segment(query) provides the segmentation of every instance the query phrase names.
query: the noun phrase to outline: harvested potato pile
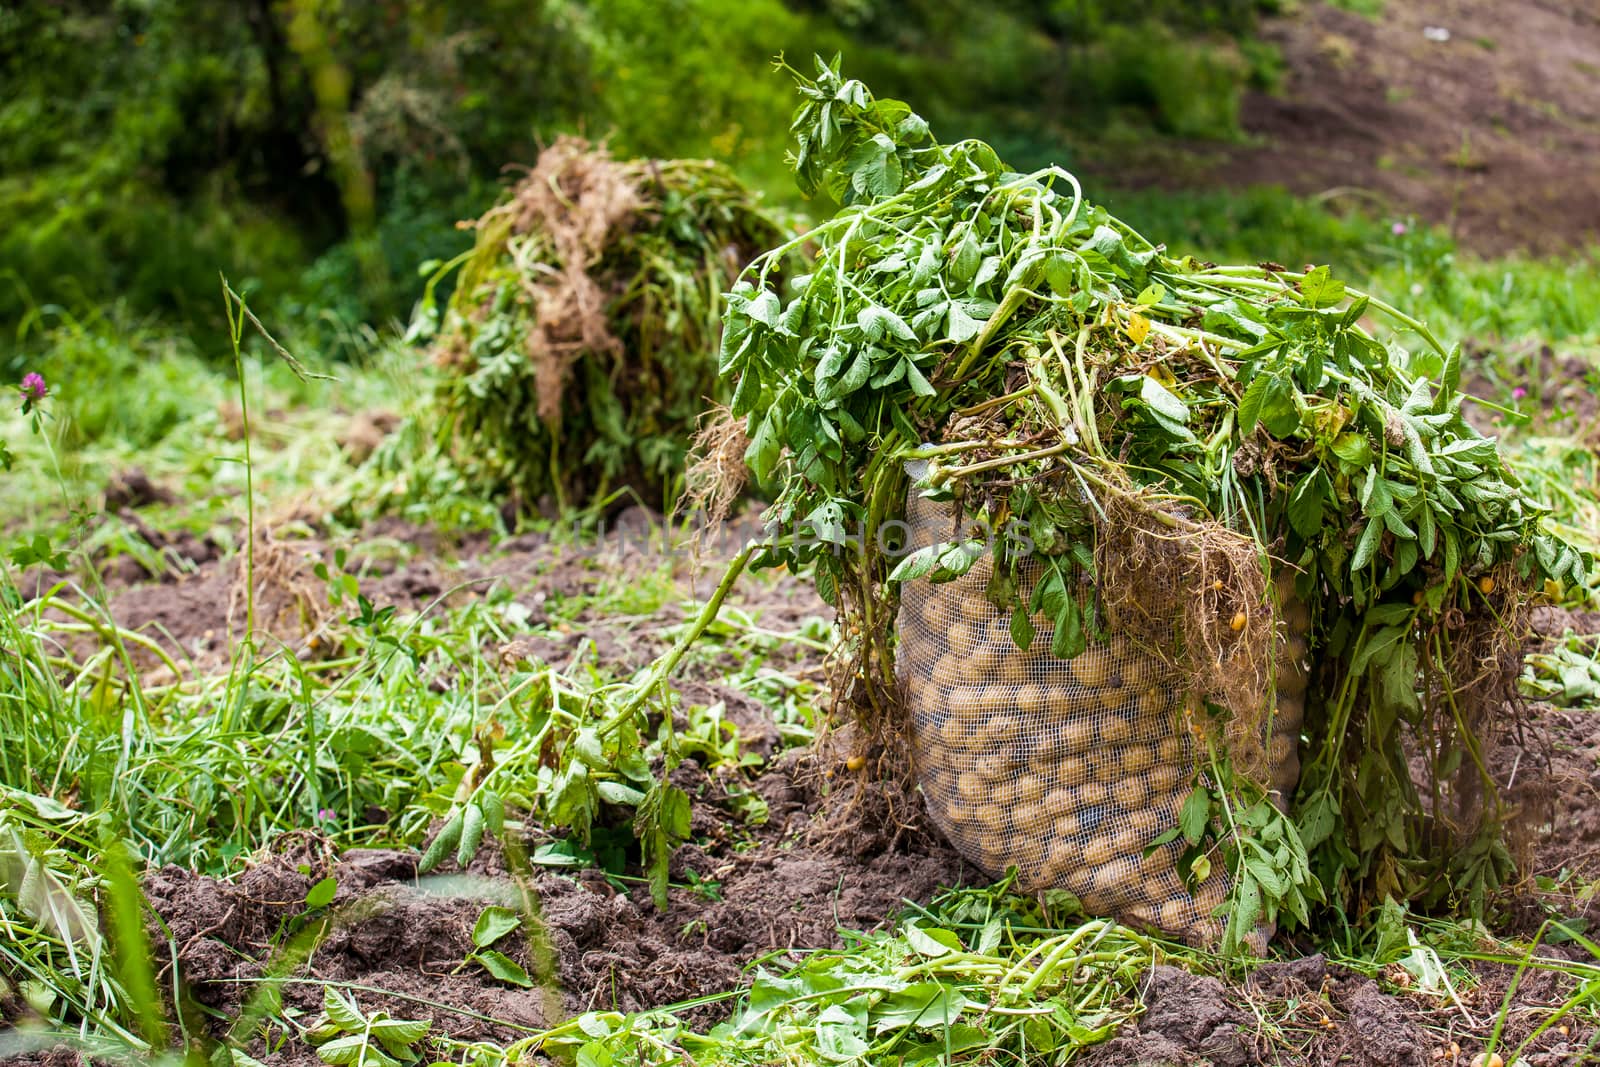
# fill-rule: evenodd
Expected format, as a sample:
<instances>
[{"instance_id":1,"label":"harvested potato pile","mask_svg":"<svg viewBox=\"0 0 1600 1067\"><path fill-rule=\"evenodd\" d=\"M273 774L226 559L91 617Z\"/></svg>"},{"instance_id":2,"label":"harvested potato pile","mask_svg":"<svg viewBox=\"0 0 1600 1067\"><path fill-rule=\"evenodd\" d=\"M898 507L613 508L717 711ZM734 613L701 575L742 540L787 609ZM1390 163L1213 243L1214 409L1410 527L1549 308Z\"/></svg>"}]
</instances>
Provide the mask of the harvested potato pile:
<instances>
[{"instance_id":1,"label":"harvested potato pile","mask_svg":"<svg viewBox=\"0 0 1600 1067\"><path fill-rule=\"evenodd\" d=\"M1122 634L1093 642L1071 660L1050 654L1053 623L1042 616L1033 621L1038 634L1029 652L1017 649L1008 617L984 595L994 566L982 558L966 574L938 586L923 578L904 583L898 621L898 680L909 712L912 756L933 820L957 848L994 877L1015 866L1021 889L1064 888L1076 894L1086 908L1211 944L1223 937L1222 924L1211 914L1224 900L1228 879L1220 870L1198 885L1187 885L1179 870L1185 849L1177 840L1145 850L1173 825L1202 768L1202 742L1190 720L1200 700L1158 656ZM1275 667L1276 706L1266 743L1273 801L1283 807L1298 780L1298 742L1308 670L1305 639L1310 617L1293 597L1292 582L1285 571L1276 589L1286 619ZM906 508L911 531L926 540L953 523L949 508L912 496Z\"/></svg>"},{"instance_id":2,"label":"harvested potato pile","mask_svg":"<svg viewBox=\"0 0 1600 1067\"><path fill-rule=\"evenodd\" d=\"M774 534L753 562L810 570L844 619L850 670L840 696L886 749L909 737L934 816L973 859L992 871L1014 863L1024 884L1073 886L1095 910L1143 912L1183 930L1227 916L1221 947L1235 950L1262 924L1335 921L1390 899L1478 915L1516 873L1509 814L1479 756L1515 720L1517 649L1530 603L1548 583L1581 583L1593 562L1545 526L1542 509L1461 413L1460 355L1400 309L1347 287L1325 267L1223 266L1173 256L1084 198L1076 178L1056 167L1019 175L982 142L939 143L905 103L878 99L819 60L815 79L799 77L795 167L802 192L825 192L845 205L806 237L818 252L810 275L782 278L787 243L750 264L731 293L720 363L751 441L746 458L761 482L782 487L768 513ZM921 502L948 508L926 537Z\"/></svg>"}]
</instances>

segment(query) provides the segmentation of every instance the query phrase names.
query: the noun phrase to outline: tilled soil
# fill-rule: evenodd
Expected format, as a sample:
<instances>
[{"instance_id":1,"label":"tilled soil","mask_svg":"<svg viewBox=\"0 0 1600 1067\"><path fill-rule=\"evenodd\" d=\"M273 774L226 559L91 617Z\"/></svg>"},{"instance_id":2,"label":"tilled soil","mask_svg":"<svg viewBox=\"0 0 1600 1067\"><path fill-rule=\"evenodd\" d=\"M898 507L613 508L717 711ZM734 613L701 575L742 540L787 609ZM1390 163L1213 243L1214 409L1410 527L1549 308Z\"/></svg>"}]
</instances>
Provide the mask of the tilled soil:
<instances>
[{"instance_id":1,"label":"tilled soil","mask_svg":"<svg viewBox=\"0 0 1600 1067\"><path fill-rule=\"evenodd\" d=\"M1538 782L1540 826L1531 874L1560 881L1575 894L1562 902L1568 914L1600 919L1600 904L1581 891L1586 883L1600 876L1600 716L1591 711L1536 705L1521 747L1510 747L1500 762L1521 761L1514 774ZM1552 643L1568 632L1583 634L1600 633L1600 614L1541 608L1533 612L1534 647ZM1503 777L1513 777L1510 768Z\"/></svg>"},{"instance_id":2,"label":"tilled soil","mask_svg":"<svg viewBox=\"0 0 1600 1067\"><path fill-rule=\"evenodd\" d=\"M633 1011L728 993L746 983L753 960L781 969L794 951L840 945L840 930L867 930L891 920L906 903L982 877L915 819L887 818L881 805L848 806L843 798L877 795L832 752L779 752L777 732L759 704L705 676L685 678L687 700L723 699L749 751L772 760L750 784L770 808L765 826L743 827L721 779L686 761L673 778L694 797L694 839L673 860L673 889L667 911L656 910L639 883L540 868L509 872L505 854L486 849L466 872L450 866L419 879L415 853L358 849L336 856L313 834L289 835L228 882L170 867L149 873L145 889L165 928L154 929L162 988L170 988L173 957L196 1024L219 1035L252 1005L265 975L281 974L283 1002L308 1022L320 1009L322 982L348 983L362 1009L433 1020L438 1033L504 1043L588 1009ZM1486 963L1455 1001L1415 993L1309 956L1261 967L1248 979L1226 982L1159 965L1145 979L1146 1013L1086 1058L1093 1065L1290 1063L1464 1067L1481 1046L1516 970ZM496 546L439 544L427 530L403 530L423 548L404 564L371 567L363 584L377 602L419 611L460 585L462 573L507 583L533 619L550 595L578 596L630 566L649 566L649 554L599 545L584 551L521 537ZM1553 806L1538 844L1538 873L1600 876L1600 717L1536 708L1527 751L1548 753L1529 766L1552 784ZM191 583L221 582L227 563L212 561L187 580L125 587L114 598L116 616L130 626L165 596L173 606L171 640L192 654L204 649L183 643L227 626L226 605ZM554 661L588 639L602 663L638 666L664 648L667 620L630 620L624 627L581 615L571 634L540 633L518 652ZM496 980L469 958L473 922L491 902L518 907L536 918L497 944L536 980L528 990ZM754 586L766 626L794 625L824 608L800 582ZM1541 970L1523 976L1512 1006L1547 1009L1571 994L1572 980ZM1588 1033L1550 1031L1526 1062L1536 1065L1581 1062ZM310 1046L269 1033L251 1048L269 1063L315 1064ZM1544 609L1534 619L1540 634L1595 628L1600 619ZM329 874L339 887L329 907L306 914L306 892ZM710 1026L732 1008L726 997L683 1012L692 1025ZM1540 1016L1515 1011L1505 1037L1520 1041ZM795 651L796 669L819 670L815 653ZM1574 897L1555 898L1566 915L1590 906ZM21 1062L69 1062L50 1052Z\"/></svg>"},{"instance_id":3,"label":"tilled soil","mask_svg":"<svg viewBox=\"0 0 1600 1067\"><path fill-rule=\"evenodd\" d=\"M1265 20L1262 35L1281 50L1286 74L1280 91L1247 93L1240 119L1250 141L1240 145L1199 144L1186 154L1167 142L1147 160L1126 159L1105 169L1121 182L1168 187L1278 185L1307 196L1335 191L1380 199L1387 211L1449 225L1463 245L1484 252L1581 250L1600 237L1600 94L1593 89L1600 72L1600 9L1590 0L1415 0L1385 3L1382 18L1368 18L1327 1L1284 5L1285 17Z\"/></svg>"},{"instance_id":4,"label":"tilled soil","mask_svg":"<svg viewBox=\"0 0 1600 1067\"><path fill-rule=\"evenodd\" d=\"M451 541L431 529L390 519L380 520L354 536L339 539L306 532L301 523L258 534L253 583L246 583L243 552L221 556L215 541L182 534L167 539L152 531L145 536L172 565L152 575L127 555L105 562L96 574L66 574L35 566L17 584L25 597L43 595L64 582L83 589L104 590L106 611L116 624L150 639L185 673L204 674L222 668L247 629L246 590L254 588L256 643L286 646L302 657L315 657L329 625L351 610L329 605L327 583L313 572L319 563L336 575L335 549L348 551L344 572L357 578L361 593L377 605L418 612L442 611L506 588L526 611L526 634L516 651L562 666L577 650L625 674L650 662L671 643L662 632L683 622L681 609L671 603L649 618L620 617L586 608L558 629L548 629L550 601L594 592L604 582L624 582L653 574L666 559L684 594L703 601L720 576L728 545L758 532L754 510L699 546L667 529L661 517L635 507L622 513L599 537L576 544L573 537L528 532L491 545L484 534ZM764 627L782 632L831 610L802 583L745 581L729 604L758 614ZM136 664L146 669L145 686L171 681L157 657L136 644L129 649ZM87 635L80 641L86 651L96 639Z\"/></svg>"},{"instance_id":5,"label":"tilled soil","mask_svg":"<svg viewBox=\"0 0 1600 1067\"><path fill-rule=\"evenodd\" d=\"M938 889L976 876L949 847L924 837L903 839L901 850L870 852L812 846L796 833L821 800L793 758L780 760L755 783L771 809L771 819L742 841L705 839L675 855L673 874L680 886L693 870L704 889L674 888L667 911L656 910L642 886L621 890L595 870L572 877L537 867L510 874L503 853L482 854L465 873L449 866L419 879L416 853L357 849L334 858L311 837L292 837L228 882L169 867L145 879L151 905L162 918L182 976L195 1001L231 1019L247 1008L263 976L290 962L284 1004L314 1017L321 1008L321 982L348 982L363 1010L436 1019L436 1031L464 1040L508 1041L577 1013L597 1009L631 1012L738 989L750 961L791 950L838 946L841 930L869 930L897 914L908 901L926 902ZM515 959L536 981L530 990L500 982L468 959L476 916L489 904L516 905L537 918L493 946ZM716 783L687 763L679 777L687 786L699 779L698 813L725 827L736 821ZM259 1038L253 1052L273 1063L316 1063L315 1051L293 1040L274 1052ZM337 880L338 892L326 910L304 916L306 892L329 874ZM727 1013L727 1001L686 1010L686 1020L707 1026ZM296 953L300 930L314 947L302 963Z\"/></svg>"}]
</instances>

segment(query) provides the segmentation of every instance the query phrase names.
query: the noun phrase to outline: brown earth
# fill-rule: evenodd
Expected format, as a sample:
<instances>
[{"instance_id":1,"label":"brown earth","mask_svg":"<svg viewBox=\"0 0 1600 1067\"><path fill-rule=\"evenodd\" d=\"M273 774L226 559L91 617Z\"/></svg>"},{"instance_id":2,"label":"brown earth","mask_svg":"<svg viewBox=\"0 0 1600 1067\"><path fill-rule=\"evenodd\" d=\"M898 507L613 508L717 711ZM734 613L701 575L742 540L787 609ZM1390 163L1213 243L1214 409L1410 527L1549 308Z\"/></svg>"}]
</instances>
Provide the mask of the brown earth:
<instances>
[{"instance_id":1,"label":"brown earth","mask_svg":"<svg viewBox=\"0 0 1600 1067\"><path fill-rule=\"evenodd\" d=\"M265 971L276 961L293 958L296 929L310 930L316 946L281 989L285 1005L313 1016L320 1010L322 982L352 982L359 1006L404 1018L433 1018L437 1032L465 1040L508 1042L586 1010L637 1011L735 990L749 961L795 950L839 945L839 930L868 930L896 914L906 901L927 901L940 886L959 884L974 874L946 845L924 838L896 852L816 848L797 837L819 799L792 759L781 761L754 783L771 808L770 822L753 832L754 845L734 841L725 829L738 821L715 782L689 764L679 780L699 780L696 831L714 826L721 839L704 838L674 856L673 878L681 887L693 870L704 890L674 888L666 912L656 910L641 886L624 891L594 870L572 877L537 867L508 873L503 853L485 852L464 873L450 865L418 879L416 853L356 849L334 858L313 837L291 837L230 882L169 867L148 875L145 891L162 918L192 999L232 1020L246 1008ZM473 924L485 905L522 906L531 919L494 946L516 960L536 980L531 990L500 982L468 959ZM339 890L326 910L301 919L306 894L317 881L331 874ZM259 1039L252 1050L272 1063L317 1063L315 1052L299 1041L271 1054ZM707 1025L729 1010L726 1000L683 1012L687 1021Z\"/></svg>"},{"instance_id":2,"label":"brown earth","mask_svg":"<svg viewBox=\"0 0 1600 1067\"><path fill-rule=\"evenodd\" d=\"M643 508L628 509L611 522L600 537L577 544L571 536L525 532L490 547L486 534L452 541L429 529L393 519L381 519L354 536L332 540L295 521L258 534L254 575L256 644L284 645L303 658L315 657L353 604L329 605L327 584L312 571L319 562L336 574L335 549L346 548L345 572L357 578L361 592L376 605L421 612L442 611L507 588L528 613L527 626L541 630L520 645L529 654L561 666L578 650L626 673L648 663L670 643L663 632L682 623L682 611L672 603L648 618L621 617L586 607L556 629L545 629L548 602L592 592L602 583L653 575L666 560L685 597L703 600L719 578L727 546L757 531L754 511L732 522L699 548ZM153 574L128 555L100 562L96 575L31 568L17 582L25 598L45 595L62 583L82 589L103 589L107 614L117 625L151 639L186 673L203 674L227 664L231 647L247 633L243 552L222 556L216 540L187 533L165 536L153 531L136 512L125 509L118 518L134 523L165 564ZM766 628L782 631L829 610L812 591L796 583L745 581L729 604L759 614ZM134 662L151 669L143 683L155 686L171 680L154 655L134 645Z\"/></svg>"},{"instance_id":3,"label":"brown earth","mask_svg":"<svg viewBox=\"0 0 1600 1067\"><path fill-rule=\"evenodd\" d=\"M777 732L761 705L719 684L703 666L685 680L688 700L723 699L749 750L773 760L749 783L770 807L764 827L742 826L722 779L686 762L673 778L694 797L694 841L675 855L670 907L658 912L638 884L524 866L513 874L503 853L484 851L464 873L447 864L435 875L417 878L415 853L357 849L336 857L312 834L289 835L229 882L170 867L149 873L145 888L166 929L156 931L162 988L170 988L172 956L193 1004L231 1019L249 1004L266 969L288 958L302 930L320 937L306 960L288 968L282 998L308 1020L318 1012L322 981L349 982L362 1009L433 1020L440 1034L505 1042L591 1007L633 1011L731 992L746 982L751 961L779 952L766 966L779 969L806 949L839 945L841 930L873 929L942 887L982 877L920 825L902 826L874 802L851 809L844 798L877 796L829 752L779 752ZM1515 969L1483 963L1461 993L1461 1004L1400 990L1395 969L1374 979L1283 946L1290 958L1228 983L1159 965L1145 978L1146 1013L1088 1056L1089 1064L1467 1064L1483 1044ZM535 536L452 544L429 531L388 524L362 540L412 545L408 553L379 552L349 563L374 601L414 611L503 582L536 624L553 597L580 597L604 583L659 567L659 557L635 540L580 547ZM1569 916L1591 907L1577 892L1600 868L1600 717L1540 708L1532 725L1531 768L1554 784L1554 804L1538 852L1538 873L1576 872L1549 903ZM225 650L230 561L199 562L191 576L114 588L113 614L133 628L160 616L173 648L202 660ZM519 653L561 662L583 647L608 669L640 666L664 647L682 612L674 606L646 620L579 614L570 630L528 635ZM538 979L531 990L502 983L468 960L472 923L487 903L526 904L535 920L497 945ZM824 608L801 582L747 583L742 594L769 628L792 627ZM1571 994L1573 980L1538 970L1522 978L1513 1006L1547 1010ZM1585 1031L1542 1038L1528 1064L1581 1063ZM1600 619L1545 609L1534 620L1542 634L1599 628ZM271 1051L259 1039L252 1050L270 1063L313 1064L315 1053L295 1040ZM328 909L304 915L307 890L330 873L339 887ZM689 1022L704 1027L732 1010L726 997L684 1011ZM1539 1016L1514 1012L1506 1037L1519 1041ZM820 672L817 653L793 649L793 670ZM325 558L331 546L309 538L295 558ZM31 1053L16 1063L71 1063L53 1053ZM1545 914L1530 904L1530 923Z\"/></svg>"},{"instance_id":4,"label":"brown earth","mask_svg":"<svg viewBox=\"0 0 1600 1067\"><path fill-rule=\"evenodd\" d=\"M1159 158L1119 162L1115 176L1123 183L1178 188L1280 185L1304 195L1339 193L1377 200L1392 214L1413 213L1430 222L1450 225L1461 244L1487 254L1515 250L1554 252L1600 241L1600 7L1586 0L1389 0L1380 19L1370 19L1320 1L1295 5L1288 17L1265 20L1262 35L1281 50L1287 74L1277 93L1250 92L1242 103L1241 122L1251 141L1241 145L1193 144L1176 159L1173 146L1163 145Z\"/></svg>"},{"instance_id":5,"label":"brown earth","mask_svg":"<svg viewBox=\"0 0 1600 1067\"><path fill-rule=\"evenodd\" d=\"M1583 891L1587 883L1600 877L1600 716L1592 711L1538 705L1525 739L1528 743L1513 750L1509 758L1526 760L1522 767L1513 767L1506 775L1538 781L1542 827L1530 874L1557 880L1568 895L1563 902L1565 913L1594 920L1600 917L1600 905ZM1600 633L1600 614L1541 607L1533 612L1535 639L1529 650L1551 645L1569 631L1580 634Z\"/></svg>"},{"instance_id":6,"label":"brown earth","mask_svg":"<svg viewBox=\"0 0 1600 1067\"><path fill-rule=\"evenodd\" d=\"M1592 448L1600 444L1600 396L1596 366L1591 358L1558 352L1547 344L1532 342L1506 348L1488 349L1470 339L1463 345L1463 391L1470 397L1483 399L1527 416L1519 431L1525 435L1566 437ZM1517 417L1506 415L1483 404L1468 401L1463 407L1464 416L1481 433L1491 436L1502 435Z\"/></svg>"}]
</instances>

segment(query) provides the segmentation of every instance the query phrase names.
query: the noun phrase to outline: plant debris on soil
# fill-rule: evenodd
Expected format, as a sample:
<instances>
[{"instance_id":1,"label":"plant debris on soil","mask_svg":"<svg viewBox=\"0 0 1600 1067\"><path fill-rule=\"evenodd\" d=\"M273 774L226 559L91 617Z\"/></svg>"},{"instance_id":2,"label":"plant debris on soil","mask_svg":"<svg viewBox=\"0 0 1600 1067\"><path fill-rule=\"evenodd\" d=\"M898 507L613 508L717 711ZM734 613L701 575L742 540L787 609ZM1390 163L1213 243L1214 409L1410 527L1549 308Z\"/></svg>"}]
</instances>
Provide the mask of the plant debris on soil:
<instances>
[{"instance_id":1,"label":"plant debris on soil","mask_svg":"<svg viewBox=\"0 0 1600 1067\"><path fill-rule=\"evenodd\" d=\"M620 885L593 868L570 876L537 867L510 874L503 853L483 853L464 872L451 864L419 879L415 852L357 849L335 858L312 838L293 835L228 882L169 867L148 874L144 886L195 1000L235 1018L285 951L283 933L288 923L325 924L325 933L282 991L286 1005L315 1014L324 981L387 993L367 996L362 1006L409 1018L444 1005L435 1018L439 1031L459 1039L509 1041L587 1010L636 1012L738 989L750 961L794 950L837 947L841 931L870 929L894 917L907 902L926 902L940 886L958 885L974 874L949 847L925 838L896 852L819 847L806 842L806 824L822 800L794 759L778 761L754 785L770 808L770 819L746 842L711 838L676 855L673 873L680 886L691 870L702 889L673 888L668 910L655 910L645 887ZM499 946L539 981L529 990L497 981L480 966L465 965L476 916L489 904L517 905L525 900L542 924ZM691 762L685 765L705 831L715 832L738 821L712 779ZM308 890L329 875L339 891L325 910L302 919ZM729 1001L720 1000L684 1013L687 1022L708 1025L727 1013ZM313 1049L289 1044L272 1063L317 1062Z\"/></svg>"},{"instance_id":2,"label":"plant debris on soil","mask_svg":"<svg viewBox=\"0 0 1600 1067\"><path fill-rule=\"evenodd\" d=\"M283 1002L308 1022L318 1009L323 982L348 983L363 1010L433 1020L437 1034L506 1044L585 1010L637 1012L707 997L679 1017L702 1031L727 1016L755 961L780 969L806 950L843 945L842 932L877 928L943 886L981 883L982 877L921 825L912 834L885 834L877 809L839 820L840 803L857 779L834 746L778 753L768 711L749 700L731 701L741 732L769 762L752 784L770 811L765 825L741 829L721 780L687 760L673 777L694 799L694 838L673 857L669 908L657 911L642 883L609 879L597 869L571 872L512 864L502 850L484 850L464 871L447 862L433 875L418 877L416 853L376 848L335 853L315 834L287 834L225 881L171 866L146 874L161 988L169 988L174 956L185 987L218 1037L250 1005L268 971L283 970ZM1158 964L1142 983L1145 1013L1087 1056L1088 1064L1284 1063L1466 1066L1483 1043L1515 968L1476 964L1479 984L1456 1003L1408 991L1286 946L1290 959L1262 964L1246 978L1225 981ZM522 599L547 591L575 597L595 588L619 562L616 544L563 545L538 536L453 546L425 530L389 527L386 534L417 542L421 550L372 585L377 601L417 611L456 582L457 570L511 582ZM1543 710L1534 723L1549 741L1560 809L1545 828L1538 869L1600 877L1600 823L1593 813L1600 720L1577 712ZM535 979L530 989L501 982L468 960L473 924L484 907L525 902L539 918L498 945ZM1570 993L1571 980L1538 971L1520 981L1506 1037L1520 1040L1539 1016ZM762 601L792 620L820 609L804 581L781 579L760 588ZM246 1049L269 1064L318 1064L314 1048L273 1031L273 1045L259 1038ZM1529 1064L1580 1063L1587 1031L1542 1038ZM217 577L134 585L116 591L119 614L146 597ZM226 627L217 598L192 597L192 627ZM642 663L638 641L620 633L600 648L600 657ZM1534 621L1548 635L1595 621L1546 608ZM728 696L698 670L685 682L686 700ZM325 909L306 909L308 890L330 875L338 890ZM27 1053L10 1061L61 1066L78 1060L60 1049ZM303 962L283 967L305 930L323 934ZM633 552L622 565L639 567L650 557Z\"/></svg>"}]
</instances>

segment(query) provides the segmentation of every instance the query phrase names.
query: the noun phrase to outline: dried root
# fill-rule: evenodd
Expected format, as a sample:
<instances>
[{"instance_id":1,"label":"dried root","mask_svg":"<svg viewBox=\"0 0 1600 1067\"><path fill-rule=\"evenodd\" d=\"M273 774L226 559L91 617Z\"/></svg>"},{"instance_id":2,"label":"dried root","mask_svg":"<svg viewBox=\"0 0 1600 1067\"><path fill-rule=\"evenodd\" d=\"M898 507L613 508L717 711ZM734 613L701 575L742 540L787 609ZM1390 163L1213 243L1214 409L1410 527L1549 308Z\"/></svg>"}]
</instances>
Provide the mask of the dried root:
<instances>
[{"instance_id":1,"label":"dried root","mask_svg":"<svg viewBox=\"0 0 1600 1067\"><path fill-rule=\"evenodd\" d=\"M621 353L621 341L612 333L606 314L608 295L597 285L592 270L617 232L627 228L645 203L639 189L636 168L613 160L604 148L574 137L561 137L540 155L538 163L514 189L509 200L489 210L477 223L480 246L504 246L518 265L525 296L535 310L534 325L525 338L527 354L535 372L538 417L549 425L560 419L563 398L574 363L584 351ZM465 270L460 284L470 293L482 279Z\"/></svg>"},{"instance_id":2,"label":"dried root","mask_svg":"<svg viewBox=\"0 0 1600 1067\"><path fill-rule=\"evenodd\" d=\"M285 640L312 639L330 620L333 614L326 597L311 573L304 554L291 542L279 538L271 527L257 530L251 568L247 568L244 554L238 557L228 595L227 622L229 631L236 633L245 628L251 602L253 597L255 630Z\"/></svg>"},{"instance_id":3,"label":"dried root","mask_svg":"<svg viewBox=\"0 0 1600 1067\"><path fill-rule=\"evenodd\" d=\"M679 504L679 512L704 511L707 531L714 532L725 521L733 505L744 491L750 473L744 459L749 443L743 420L734 417L727 406L719 404L703 415L691 449L691 461L686 473L686 495Z\"/></svg>"},{"instance_id":4,"label":"dried root","mask_svg":"<svg viewBox=\"0 0 1600 1067\"><path fill-rule=\"evenodd\" d=\"M1253 538L1213 521L1196 521L1136 498L1107 494L1100 501L1105 517L1097 521L1095 559L1101 602L1111 631L1126 635L1159 656L1189 690L1232 713L1222 728L1224 745L1238 772L1263 782L1266 771L1265 735L1273 702L1279 625L1261 552Z\"/></svg>"},{"instance_id":5,"label":"dried root","mask_svg":"<svg viewBox=\"0 0 1600 1067\"><path fill-rule=\"evenodd\" d=\"M1435 663L1432 655L1423 657L1426 684L1424 702L1433 736L1425 741L1436 750L1427 762L1430 770L1438 764L1437 754L1455 746L1468 750L1460 772L1424 786L1441 801L1433 811L1447 846L1465 841L1489 820L1504 822L1514 832L1507 838L1521 870L1530 869L1533 829L1504 809L1499 787L1489 770L1488 755L1498 742L1514 738L1518 749L1531 752L1531 746L1520 736L1526 704L1516 685L1522 670L1523 651L1531 632L1532 583L1518 577L1514 564L1504 563L1474 582L1485 604L1468 615L1453 606L1436 615L1422 642L1425 649L1443 651L1443 663Z\"/></svg>"}]
</instances>

